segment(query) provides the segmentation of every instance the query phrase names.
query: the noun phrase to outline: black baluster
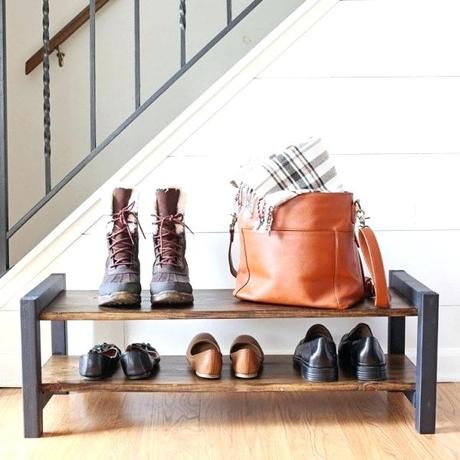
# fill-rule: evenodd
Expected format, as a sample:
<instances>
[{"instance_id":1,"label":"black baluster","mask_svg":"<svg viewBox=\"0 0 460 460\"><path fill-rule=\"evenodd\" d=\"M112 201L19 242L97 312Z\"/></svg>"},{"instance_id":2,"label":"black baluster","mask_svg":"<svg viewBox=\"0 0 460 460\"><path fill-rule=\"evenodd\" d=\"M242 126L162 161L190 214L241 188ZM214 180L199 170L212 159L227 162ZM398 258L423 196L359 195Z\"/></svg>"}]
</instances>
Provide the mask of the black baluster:
<instances>
[{"instance_id":1,"label":"black baluster","mask_svg":"<svg viewBox=\"0 0 460 460\"><path fill-rule=\"evenodd\" d=\"M140 107L140 101L141 97L140 93L140 89L141 83L140 78L140 7L139 0L134 0L134 31L135 53L135 107L136 109Z\"/></svg>"},{"instance_id":2,"label":"black baluster","mask_svg":"<svg viewBox=\"0 0 460 460\"><path fill-rule=\"evenodd\" d=\"M91 151L95 150L97 145L96 118L96 27L95 23L96 13L96 7L95 0L90 0L90 141Z\"/></svg>"},{"instance_id":3,"label":"black baluster","mask_svg":"<svg viewBox=\"0 0 460 460\"><path fill-rule=\"evenodd\" d=\"M47 195L51 189L51 132L50 109L50 75L49 52L49 42L50 38L49 33L49 0L43 0L43 7L42 9L43 15L43 94L44 126L44 145L45 167L45 190Z\"/></svg>"},{"instance_id":4,"label":"black baluster","mask_svg":"<svg viewBox=\"0 0 460 460\"><path fill-rule=\"evenodd\" d=\"M229 25L232 21L232 0L226 0L227 8L227 25Z\"/></svg>"},{"instance_id":5,"label":"black baluster","mask_svg":"<svg viewBox=\"0 0 460 460\"><path fill-rule=\"evenodd\" d=\"M6 0L0 0L0 37L1 41L0 56L0 118L1 116L0 125L0 277L9 269L9 245L7 231L8 233L8 167L7 142L7 89L6 68L7 64L6 57L6 31L5 8Z\"/></svg>"},{"instance_id":6,"label":"black baluster","mask_svg":"<svg viewBox=\"0 0 460 460\"><path fill-rule=\"evenodd\" d=\"M179 11L180 33L180 57L181 67L185 66L186 62L186 0L180 0Z\"/></svg>"}]
</instances>

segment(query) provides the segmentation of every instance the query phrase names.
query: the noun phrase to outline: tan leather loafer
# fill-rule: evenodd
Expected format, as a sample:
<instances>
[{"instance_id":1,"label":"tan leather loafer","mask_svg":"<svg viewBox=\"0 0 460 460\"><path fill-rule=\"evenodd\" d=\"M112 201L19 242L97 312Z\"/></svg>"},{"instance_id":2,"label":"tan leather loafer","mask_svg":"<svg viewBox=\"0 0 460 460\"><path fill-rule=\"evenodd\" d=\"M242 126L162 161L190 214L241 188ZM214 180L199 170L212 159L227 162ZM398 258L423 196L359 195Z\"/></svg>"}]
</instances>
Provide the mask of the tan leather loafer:
<instances>
[{"instance_id":1,"label":"tan leather loafer","mask_svg":"<svg viewBox=\"0 0 460 460\"><path fill-rule=\"evenodd\" d=\"M200 333L194 337L188 347L186 356L190 365L197 375L202 378L212 379L216 379L220 378L222 369L222 355L218 344L214 337L210 334L206 333Z\"/></svg>"},{"instance_id":2,"label":"tan leather loafer","mask_svg":"<svg viewBox=\"0 0 460 460\"><path fill-rule=\"evenodd\" d=\"M248 335L239 335L234 341L230 350L230 357L235 377L248 379L257 377L260 371L264 358L263 352L258 342L252 337Z\"/></svg>"}]
</instances>

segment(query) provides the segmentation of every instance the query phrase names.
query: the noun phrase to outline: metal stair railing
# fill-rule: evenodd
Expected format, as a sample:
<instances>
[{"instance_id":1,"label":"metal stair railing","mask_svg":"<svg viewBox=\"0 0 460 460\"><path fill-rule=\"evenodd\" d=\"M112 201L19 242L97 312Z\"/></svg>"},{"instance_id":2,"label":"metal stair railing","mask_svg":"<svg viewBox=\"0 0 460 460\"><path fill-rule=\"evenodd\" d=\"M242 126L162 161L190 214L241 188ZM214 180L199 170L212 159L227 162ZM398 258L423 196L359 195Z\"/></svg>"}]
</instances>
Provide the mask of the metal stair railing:
<instances>
[{"instance_id":1,"label":"metal stair railing","mask_svg":"<svg viewBox=\"0 0 460 460\"><path fill-rule=\"evenodd\" d=\"M9 257L9 240L66 185L141 114L150 106L250 13L264 0L254 0L236 16L233 15L232 0L221 0L226 10L226 26L194 55L188 58L186 42L187 34L187 0L178 0L178 26L180 33L180 68L150 96L145 101L141 101L140 42L140 0L133 0L134 16L133 32L134 36L134 111L108 136L99 141L97 135L96 105L97 101L96 85L97 81L96 68L96 12L98 8L98 0L89 0L90 66L90 152L60 180L54 183L51 172L52 153L50 95L50 72L49 57L54 45L50 46L49 20L50 0L42 0L43 22L43 75L44 153L45 165L44 172L45 194L38 202L15 223L9 227L8 218L8 169L6 99L6 53L5 0L0 0L0 51L3 50L0 57L0 256L0 277L10 268Z\"/></svg>"}]
</instances>

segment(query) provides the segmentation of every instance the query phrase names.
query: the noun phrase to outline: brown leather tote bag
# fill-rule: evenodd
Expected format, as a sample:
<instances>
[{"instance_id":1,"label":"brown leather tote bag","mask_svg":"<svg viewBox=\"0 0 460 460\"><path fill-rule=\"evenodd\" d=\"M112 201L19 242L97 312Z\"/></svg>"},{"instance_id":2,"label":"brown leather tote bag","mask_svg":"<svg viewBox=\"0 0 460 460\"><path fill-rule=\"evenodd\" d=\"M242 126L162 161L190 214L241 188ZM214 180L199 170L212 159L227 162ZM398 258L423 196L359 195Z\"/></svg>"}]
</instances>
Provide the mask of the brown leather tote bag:
<instances>
[{"instance_id":1,"label":"brown leather tote bag","mask_svg":"<svg viewBox=\"0 0 460 460\"><path fill-rule=\"evenodd\" d=\"M254 221L238 219L240 231L240 260L238 272L233 268L231 250L234 234L235 218L230 228L229 262L232 273L236 278L235 296L240 299L274 304L335 309L345 309L359 302L367 295L373 295L377 307L389 307L389 298L382 258L375 235L365 223L359 203L354 203L352 193L308 193L296 197L281 205L274 212L271 233L262 233L254 230ZM364 277L359 251L359 245L371 274L372 282ZM355 236L355 225L358 214L362 225Z\"/></svg>"}]
</instances>

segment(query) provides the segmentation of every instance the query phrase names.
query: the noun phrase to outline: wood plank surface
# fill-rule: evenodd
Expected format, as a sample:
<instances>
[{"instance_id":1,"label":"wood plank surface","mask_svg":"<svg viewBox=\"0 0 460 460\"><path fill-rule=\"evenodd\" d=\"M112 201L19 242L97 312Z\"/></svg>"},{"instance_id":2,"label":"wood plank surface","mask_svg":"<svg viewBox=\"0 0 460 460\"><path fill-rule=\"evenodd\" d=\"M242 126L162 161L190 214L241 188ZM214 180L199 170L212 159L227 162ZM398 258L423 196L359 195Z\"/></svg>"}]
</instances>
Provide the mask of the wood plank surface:
<instances>
[{"instance_id":1,"label":"wood plank surface","mask_svg":"<svg viewBox=\"0 0 460 460\"><path fill-rule=\"evenodd\" d=\"M303 318L326 317L358 317L417 316L417 308L410 305L401 297L394 292L391 293L392 299L391 308L375 308L372 300L368 299L346 310L293 307L282 305L272 305L253 302L240 301L233 296L231 290L222 289L220 290L194 290L195 302L193 306L183 307L151 307L149 293L143 292L141 305L132 307L99 307L97 303L98 291L66 291L59 295L51 305L42 312L40 319L45 320L156 320L179 319L224 319L247 318Z\"/></svg>"},{"instance_id":2,"label":"wood plank surface","mask_svg":"<svg viewBox=\"0 0 460 460\"><path fill-rule=\"evenodd\" d=\"M119 393L75 393L51 398L44 412L44 438L23 440L22 431L21 391L17 389L0 390L0 458L7 459L79 460L83 458L106 459L173 459L186 458L191 460L250 459L294 460L299 459L405 459L409 460L430 459L448 460L460 458L460 384L439 384L437 431L435 435L419 436L414 430L413 408L402 393L341 392L230 394L202 394L180 393L175 394Z\"/></svg>"},{"instance_id":3,"label":"wood plank surface","mask_svg":"<svg viewBox=\"0 0 460 460\"><path fill-rule=\"evenodd\" d=\"M132 392L260 392L313 391L328 390L399 391L415 389L415 366L403 355L392 355L387 357L388 379L384 381L361 382L350 376L340 372L339 380L335 382L312 383L304 380L292 364L292 357L288 355L270 355L265 358L264 366L258 379L236 379L232 374L228 359L226 357L221 379L213 380L198 378L190 369L184 356L163 356L159 368L152 378L141 380L127 380L120 368L112 378L101 380L85 380L78 374L78 356L54 356L44 365L42 390L51 392L74 391L78 392L93 391Z\"/></svg>"}]
</instances>

